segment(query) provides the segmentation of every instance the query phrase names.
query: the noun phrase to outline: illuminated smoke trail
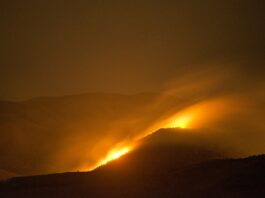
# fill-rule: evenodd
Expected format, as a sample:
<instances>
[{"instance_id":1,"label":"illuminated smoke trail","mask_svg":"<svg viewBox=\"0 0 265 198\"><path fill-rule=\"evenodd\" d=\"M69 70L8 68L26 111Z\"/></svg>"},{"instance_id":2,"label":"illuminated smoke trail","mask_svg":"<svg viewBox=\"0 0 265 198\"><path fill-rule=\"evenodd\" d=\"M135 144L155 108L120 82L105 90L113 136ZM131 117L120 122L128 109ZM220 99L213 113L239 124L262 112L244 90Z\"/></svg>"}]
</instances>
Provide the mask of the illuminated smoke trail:
<instances>
[{"instance_id":1,"label":"illuminated smoke trail","mask_svg":"<svg viewBox=\"0 0 265 198\"><path fill-rule=\"evenodd\" d=\"M172 113L162 118L156 123L153 125L141 136L138 138L142 138L153 133L161 128L192 128L190 129L197 128L201 128L206 126L211 123L223 118L226 115L236 112L238 109L237 105L233 98L227 98L214 99L203 102L199 102L174 113Z\"/></svg>"},{"instance_id":2,"label":"illuminated smoke trail","mask_svg":"<svg viewBox=\"0 0 265 198\"><path fill-rule=\"evenodd\" d=\"M202 70L178 77L169 86L165 88L163 93L167 93L172 96L181 96L183 102L182 106L176 105L176 108L169 109L166 113L155 115L156 117L148 127L144 128L138 133L123 141L115 145L99 162L94 168L107 163L124 154L129 152L134 149L136 144L143 138L153 133L162 128L204 129L205 128L220 132L218 143L233 149L242 150L244 154L253 155L265 151L265 147L263 141L265 137L264 131L265 127L264 116L264 93L263 89L265 83L259 83L254 82L250 84L242 73L238 72L235 67L230 67L234 69L222 69L222 67L212 67L212 65ZM161 97L154 103L149 105L154 109L165 102L168 96L161 94Z\"/></svg>"},{"instance_id":3,"label":"illuminated smoke trail","mask_svg":"<svg viewBox=\"0 0 265 198\"><path fill-rule=\"evenodd\" d=\"M224 98L220 99L213 99L206 102L201 102L197 103L175 113L169 115L162 118L157 122L155 123L139 136L134 139L127 142L120 143L120 144L112 149L107 153L106 157L101 160L92 168L89 170L92 170L98 167L106 164L111 161L115 160L126 154L134 149L138 141L162 128L198 128L203 127L208 124L217 120L234 111L236 106L234 101L230 98Z\"/></svg>"}]
</instances>

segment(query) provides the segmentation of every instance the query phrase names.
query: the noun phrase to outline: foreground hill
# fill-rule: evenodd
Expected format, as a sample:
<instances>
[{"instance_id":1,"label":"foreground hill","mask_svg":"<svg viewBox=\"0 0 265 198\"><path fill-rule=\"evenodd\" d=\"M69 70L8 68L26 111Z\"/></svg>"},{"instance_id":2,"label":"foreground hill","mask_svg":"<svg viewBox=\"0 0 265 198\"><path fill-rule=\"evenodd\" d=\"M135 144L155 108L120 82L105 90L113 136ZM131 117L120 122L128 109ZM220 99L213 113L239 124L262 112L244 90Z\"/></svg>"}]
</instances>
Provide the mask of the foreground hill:
<instances>
[{"instance_id":1,"label":"foreground hill","mask_svg":"<svg viewBox=\"0 0 265 198\"><path fill-rule=\"evenodd\" d=\"M55 172L76 171L85 164L87 167L92 166L98 161L98 157L104 156L109 149L118 142L122 141L129 136L133 137L136 133L140 132L152 123L156 119L173 106L182 103L174 97L164 97L163 103L157 102L162 95L149 93L132 95L92 93L86 94L60 97L45 97L37 98L26 101L16 102L0 101L0 169L19 175L46 174ZM9 174L2 173L2 177L8 176Z\"/></svg>"},{"instance_id":2,"label":"foreground hill","mask_svg":"<svg viewBox=\"0 0 265 198\"><path fill-rule=\"evenodd\" d=\"M118 197L220 197L264 197L265 193L265 156L257 156L241 159L223 159L229 156L216 145L209 146L206 139L202 137L183 133L175 133L171 130L162 130L144 139L141 146L136 150L119 159L112 162L93 171L89 172L69 173L15 178L2 182L0 186L0 197Z\"/></svg>"}]
</instances>

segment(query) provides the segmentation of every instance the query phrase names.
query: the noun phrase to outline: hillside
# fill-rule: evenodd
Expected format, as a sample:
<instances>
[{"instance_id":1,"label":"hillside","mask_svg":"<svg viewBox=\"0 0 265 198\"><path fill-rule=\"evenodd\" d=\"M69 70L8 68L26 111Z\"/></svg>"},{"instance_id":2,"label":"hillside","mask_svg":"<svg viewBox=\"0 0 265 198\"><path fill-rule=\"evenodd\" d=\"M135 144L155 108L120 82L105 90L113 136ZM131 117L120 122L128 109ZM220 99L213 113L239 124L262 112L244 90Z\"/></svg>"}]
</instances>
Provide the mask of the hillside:
<instances>
[{"instance_id":1,"label":"hillside","mask_svg":"<svg viewBox=\"0 0 265 198\"><path fill-rule=\"evenodd\" d=\"M60 97L45 97L37 98L26 101L16 102L0 101L0 169L20 175L44 174L51 173L80 170L83 166L90 167L96 164L101 156L103 156L117 143L129 137L133 137L144 130L162 115L174 106L179 105L184 105L180 101L173 97L164 97L163 102L158 102L162 95L149 93L132 95L92 93L86 94Z\"/></svg>"},{"instance_id":2,"label":"hillside","mask_svg":"<svg viewBox=\"0 0 265 198\"><path fill-rule=\"evenodd\" d=\"M223 159L228 158L219 148L207 147L204 140L199 137L195 137L185 134L172 133L172 131L162 130L145 139L141 147L119 159L112 162L93 171L89 172L69 173L15 178L1 183L0 188L0 195L8 197L264 197L265 193L264 187L265 185L265 156L257 156L241 159ZM186 139L186 143L175 142L174 139L181 139ZM162 137L163 141L157 141L157 136Z\"/></svg>"}]
</instances>

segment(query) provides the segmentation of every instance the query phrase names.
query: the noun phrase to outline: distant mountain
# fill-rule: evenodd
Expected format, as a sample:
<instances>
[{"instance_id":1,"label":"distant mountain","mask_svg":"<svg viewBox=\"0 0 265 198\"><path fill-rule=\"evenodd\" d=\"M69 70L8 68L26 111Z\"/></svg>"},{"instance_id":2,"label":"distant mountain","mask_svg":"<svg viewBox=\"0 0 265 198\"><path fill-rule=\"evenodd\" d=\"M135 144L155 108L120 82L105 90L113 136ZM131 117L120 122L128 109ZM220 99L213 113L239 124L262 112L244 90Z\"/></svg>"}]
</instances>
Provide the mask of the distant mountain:
<instances>
[{"instance_id":1,"label":"distant mountain","mask_svg":"<svg viewBox=\"0 0 265 198\"><path fill-rule=\"evenodd\" d=\"M129 137L133 137L138 133L146 129L150 124L155 122L159 117L176 105L180 106L184 104L181 100L174 97L163 96L153 93L147 93L131 95L95 93L89 93L87 94L59 97L45 97L37 98L26 101L16 102L0 101L0 169L20 175L43 174L79 170L81 166L91 167L99 161L98 157L104 156L109 149L119 142Z\"/></svg>"},{"instance_id":2,"label":"distant mountain","mask_svg":"<svg viewBox=\"0 0 265 198\"><path fill-rule=\"evenodd\" d=\"M186 197L265 197L265 155L251 157L242 159L227 159L230 157L218 146L209 144L208 139L201 136L182 132L175 130L165 130L161 130L142 140L141 145L138 149L126 155L121 158L90 172L68 173L26 177L19 177L4 181L0 185L0 196L5 197L110 197Z\"/></svg>"}]
</instances>

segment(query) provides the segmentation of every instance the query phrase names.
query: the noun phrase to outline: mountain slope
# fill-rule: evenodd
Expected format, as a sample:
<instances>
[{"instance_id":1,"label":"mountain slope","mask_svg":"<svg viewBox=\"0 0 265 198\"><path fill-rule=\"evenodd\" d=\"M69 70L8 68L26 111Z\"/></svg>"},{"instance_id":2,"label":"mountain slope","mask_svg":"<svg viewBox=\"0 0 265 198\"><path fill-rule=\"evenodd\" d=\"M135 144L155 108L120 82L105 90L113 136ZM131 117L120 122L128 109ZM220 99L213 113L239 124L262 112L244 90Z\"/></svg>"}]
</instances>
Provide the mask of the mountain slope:
<instances>
[{"instance_id":1,"label":"mountain slope","mask_svg":"<svg viewBox=\"0 0 265 198\"><path fill-rule=\"evenodd\" d=\"M172 130L163 130L152 135L144 140L139 148L123 157L97 169L91 172L69 173L27 177L19 177L1 183L0 188L0 195L7 197L117 197L115 198L124 197L264 197L265 193L264 189L265 183L265 156L259 156L242 159L216 159L227 155L218 147L207 146L207 140L199 136L195 137L193 135L182 133L172 133Z\"/></svg>"},{"instance_id":2,"label":"mountain slope","mask_svg":"<svg viewBox=\"0 0 265 198\"><path fill-rule=\"evenodd\" d=\"M151 123L178 102L177 98L168 97L161 103L156 103L160 95L151 93L131 95L90 93L88 94L59 97L45 97L19 102L14 102L0 101L0 169L6 170L21 175L44 174L55 172L75 171L80 169L84 164L88 167L92 166L98 162L98 158L103 156L117 143L124 140L129 136L132 137L146 128Z\"/></svg>"}]
</instances>

